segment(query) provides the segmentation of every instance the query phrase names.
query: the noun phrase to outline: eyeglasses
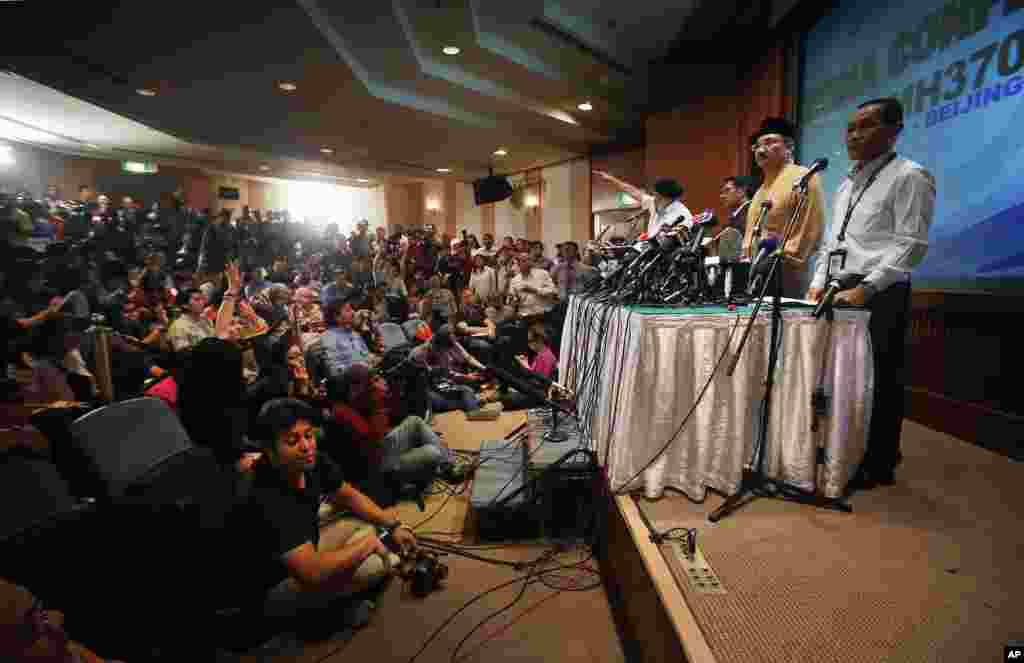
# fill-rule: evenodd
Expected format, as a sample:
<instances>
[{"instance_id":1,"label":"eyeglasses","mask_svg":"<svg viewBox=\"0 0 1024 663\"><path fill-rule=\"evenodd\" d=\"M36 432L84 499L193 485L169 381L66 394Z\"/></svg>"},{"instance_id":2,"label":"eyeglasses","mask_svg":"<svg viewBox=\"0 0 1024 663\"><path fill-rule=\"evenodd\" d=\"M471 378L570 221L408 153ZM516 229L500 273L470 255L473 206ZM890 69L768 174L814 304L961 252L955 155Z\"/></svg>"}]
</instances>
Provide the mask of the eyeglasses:
<instances>
[{"instance_id":1,"label":"eyeglasses","mask_svg":"<svg viewBox=\"0 0 1024 663\"><path fill-rule=\"evenodd\" d=\"M775 139L771 139L759 142L751 146L751 151L756 152L760 149L769 149L775 146L780 144L784 144L785 140L777 138Z\"/></svg>"}]
</instances>

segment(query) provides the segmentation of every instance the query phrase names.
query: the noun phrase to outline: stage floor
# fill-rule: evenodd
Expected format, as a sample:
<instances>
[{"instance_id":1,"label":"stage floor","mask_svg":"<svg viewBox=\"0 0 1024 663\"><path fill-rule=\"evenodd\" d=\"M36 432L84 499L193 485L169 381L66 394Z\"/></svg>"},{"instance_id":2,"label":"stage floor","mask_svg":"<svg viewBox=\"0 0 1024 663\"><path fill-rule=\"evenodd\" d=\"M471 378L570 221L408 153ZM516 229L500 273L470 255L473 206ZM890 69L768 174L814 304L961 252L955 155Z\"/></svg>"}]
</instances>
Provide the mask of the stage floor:
<instances>
[{"instance_id":1,"label":"stage floor","mask_svg":"<svg viewBox=\"0 0 1024 663\"><path fill-rule=\"evenodd\" d=\"M1006 642L1024 639L1020 607L1024 589L1020 560L1024 558L1023 500L1024 464L907 421L902 440L905 460L897 472L897 484L852 495L853 514L843 514L770 499L758 499L715 525L705 519L724 499L712 493L700 505L673 491L656 501L622 496L617 501L655 586L691 661L718 663L815 661L846 662L957 662L999 660ZM690 584L682 558L670 544L649 543L637 506L659 531L674 527L696 527L698 545L725 591L709 594Z\"/></svg>"}]
</instances>

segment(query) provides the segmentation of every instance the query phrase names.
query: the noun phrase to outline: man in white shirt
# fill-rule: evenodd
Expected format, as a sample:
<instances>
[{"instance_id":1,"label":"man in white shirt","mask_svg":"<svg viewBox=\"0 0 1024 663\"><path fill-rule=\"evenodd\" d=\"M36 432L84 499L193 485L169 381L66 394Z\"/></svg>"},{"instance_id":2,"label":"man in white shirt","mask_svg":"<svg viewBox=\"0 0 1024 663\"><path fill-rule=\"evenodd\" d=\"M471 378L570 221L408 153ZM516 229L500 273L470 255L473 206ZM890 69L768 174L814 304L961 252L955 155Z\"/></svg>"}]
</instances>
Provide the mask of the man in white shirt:
<instances>
[{"instance_id":1,"label":"man in white shirt","mask_svg":"<svg viewBox=\"0 0 1024 663\"><path fill-rule=\"evenodd\" d=\"M667 178L658 180L655 184L653 194L614 177L605 171L593 170L594 174L610 182L628 195L639 201L640 205L650 213L646 234L647 238L652 238L666 226L675 224L679 220L687 229L691 228L693 215L682 202L684 189L676 180Z\"/></svg>"},{"instance_id":2,"label":"man in white shirt","mask_svg":"<svg viewBox=\"0 0 1024 663\"><path fill-rule=\"evenodd\" d=\"M477 252L472 258L472 272L469 279L469 288L475 292L480 298L482 302L487 303L494 295L498 294L498 278L494 269L484 264L484 256Z\"/></svg>"},{"instance_id":3,"label":"man in white shirt","mask_svg":"<svg viewBox=\"0 0 1024 663\"><path fill-rule=\"evenodd\" d=\"M202 315L207 303L207 296L199 289L186 290L179 298L187 306L187 310L172 323L169 330L169 336L172 347L177 353L190 349L204 339L215 336L214 324Z\"/></svg>"},{"instance_id":4,"label":"man in white shirt","mask_svg":"<svg viewBox=\"0 0 1024 663\"><path fill-rule=\"evenodd\" d=\"M903 127L903 109L898 99L874 99L860 105L848 123L846 139L848 154L855 165L837 191L828 242L822 248L806 299L818 301L832 282L838 281L841 290L835 297L835 303L869 307L871 311L870 329L875 368L874 400L866 455L853 484L868 487L892 484L896 465L900 462L899 441L903 413L905 370L905 340L911 289L911 270L922 261L928 249L928 233L933 219L936 188L933 176L922 166L896 154L894 145Z\"/></svg>"},{"instance_id":5,"label":"man in white shirt","mask_svg":"<svg viewBox=\"0 0 1024 663\"><path fill-rule=\"evenodd\" d=\"M510 283L510 292L518 301L518 316L525 318L543 315L553 308L558 296L558 290L547 271L532 266L532 262L529 254L521 253L516 256L516 265L518 272L512 279Z\"/></svg>"}]
</instances>

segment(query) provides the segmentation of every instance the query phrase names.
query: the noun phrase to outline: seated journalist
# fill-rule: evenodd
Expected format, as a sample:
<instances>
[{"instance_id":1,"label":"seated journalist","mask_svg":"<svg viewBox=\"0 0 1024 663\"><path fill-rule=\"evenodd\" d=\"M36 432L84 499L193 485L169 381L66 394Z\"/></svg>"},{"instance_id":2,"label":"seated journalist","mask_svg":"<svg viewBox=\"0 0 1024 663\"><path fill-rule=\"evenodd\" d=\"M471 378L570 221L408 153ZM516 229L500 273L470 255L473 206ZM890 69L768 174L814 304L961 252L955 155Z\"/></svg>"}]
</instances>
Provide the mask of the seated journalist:
<instances>
[{"instance_id":1,"label":"seated journalist","mask_svg":"<svg viewBox=\"0 0 1024 663\"><path fill-rule=\"evenodd\" d=\"M383 544L374 527L388 528L397 547L405 553L416 547L416 539L411 530L346 481L343 469L318 451L314 423L320 416L306 404L294 399L277 399L264 405L259 422L264 454L254 463L249 498L241 513L240 530L250 537L243 548L256 564L254 591L263 592L263 610L266 617L287 619L308 617L311 622L333 619L331 608L339 608L337 628L362 625L369 619L370 602L346 598L383 585L400 559ZM354 517L341 519L320 530L318 516L321 506L329 503Z\"/></svg>"}]
</instances>

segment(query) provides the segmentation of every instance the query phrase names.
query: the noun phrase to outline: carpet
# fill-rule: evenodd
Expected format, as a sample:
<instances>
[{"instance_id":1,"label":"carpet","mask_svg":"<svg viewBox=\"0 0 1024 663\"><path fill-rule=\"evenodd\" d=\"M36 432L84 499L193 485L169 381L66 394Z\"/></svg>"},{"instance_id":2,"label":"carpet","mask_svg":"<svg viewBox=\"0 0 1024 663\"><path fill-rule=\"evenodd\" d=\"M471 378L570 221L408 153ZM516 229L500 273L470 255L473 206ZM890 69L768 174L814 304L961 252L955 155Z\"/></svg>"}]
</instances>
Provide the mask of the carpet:
<instances>
[{"instance_id":1,"label":"carpet","mask_svg":"<svg viewBox=\"0 0 1024 663\"><path fill-rule=\"evenodd\" d=\"M903 439L904 462L896 485L852 496L853 514L844 514L761 498L714 525L705 518L723 499L715 495L699 505L677 495L654 503L637 500L657 531L678 527L697 527L697 544L722 583L725 594L700 594L689 589L680 546L668 543L660 549L719 663L812 661L910 663L996 661L1005 643L1024 638L1019 606L1024 587L1018 561L1024 553L1024 534L1018 524L1024 511L1018 488L1024 477L1022 464L906 421Z\"/></svg>"}]
</instances>

